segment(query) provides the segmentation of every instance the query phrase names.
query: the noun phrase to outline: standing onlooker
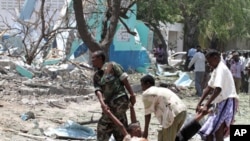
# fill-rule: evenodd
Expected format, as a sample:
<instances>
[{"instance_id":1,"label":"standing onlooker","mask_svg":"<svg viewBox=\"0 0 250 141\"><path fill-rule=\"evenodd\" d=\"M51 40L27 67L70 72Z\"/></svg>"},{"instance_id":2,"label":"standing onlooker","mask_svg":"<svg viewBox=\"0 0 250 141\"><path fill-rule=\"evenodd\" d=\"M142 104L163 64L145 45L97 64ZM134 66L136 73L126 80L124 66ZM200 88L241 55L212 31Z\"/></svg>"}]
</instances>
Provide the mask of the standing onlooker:
<instances>
[{"instance_id":1,"label":"standing onlooker","mask_svg":"<svg viewBox=\"0 0 250 141\"><path fill-rule=\"evenodd\" d=\"M189 63L195 54L197 50L196 47L194 47L190 48L187 52L187 56L185 64L187 69L190 71L194 70L194 64L189 70L188 67Z\"/></svg>"},{"instance_id":2,"label":"standing onlooker","mask_svg":"<svg viewBox=\"0 0 250 141\"><path fill-rule=\"evenodd\" d=\"M242 85L241 89L243 93L248 93L248 82L249 74L247 69L245 68L248 67L247 64L249 60L248 53L247 52L243 54L244 57L243 62L243 66L242 81Z\"/></svg>"},{"instance_id":3,"label":"standing onlooker","mask_svg":"<svg viewBox=\"0 0 250 141\"><path fill-rule=\"evenodd\" d=\"M127 79L128 75L124 72L122 67L118 64L114 62L105 62L105 53L101 51L97 51L92 54L92 64L97 70L94 75L93 80L94 82L95 92L101 105L102 110L103 112L101 117L98 122L97 129L97 141L108 141L112 133L116 141L123 141L124 136L119 128L113 122L106 113L110 110L115 117L127 128L128 124L126 113L128 109L131 101L132 107L136 101L135 96L129 83ZM125 89L126 88L130 95L130 101L127 93Z\"/></svg>"},{"instance_id":4,"label":"standing onlooker","mask_svg":"<svg viewBox=\"0 0 250 141\"><path fill-rule=\"evenodd\" d=\"M234 79L236 91L238 95L240 93L241 83L241 77L243 70L243 66L241 61L239 57L239 53L237 52L236 51L233 55L232 60L230 64L230 69Z\"/></svg>"},{"instance_id":5,"label":"standing onlooker","mask_svg":"<svg viewBox=\"0 0 250 141\"><path fill-rule=\"evenodd\" d=\"M162 44L160 44L156 50L156 59L157 63L162 64L164 63L164 59L166 56L166 54Z\"/></svg>"},{"instance_id":6,"label":"standing onlooker","mask_svg":"<svg viewBox=\"0 0 250 141\"><path fill-rule=\"evenodd\" d=\"M250 58L249 58L247 63L246 64L245 70L247 71L248 77L248 91L249 93L250 85ZM248 54L250 57L250 52Z\"/></svg>"},{"instance_id":7,"label":"standing onlooker","mask_svg":"<svg viewBox=\"0 0 250 141\"><path fill-rule=\"evenodd\" d=\"M204 89L202 97L199 101L196 109L197 111L201 110L207 112L211 104L216 105L213 113L209 114L206 121L202 127L199 132L203 138L207 141L212 141L214 140L219 141L223 141L224 136L228 133L230 125L234 120L235 115L237 107L238 97L236 90L234 86L234 82L232 74L226 65L221 61L221 57L219 52L215 51L209 51L206 56L207 61L213 70L207 87ZM202 102L207 99L205 103Z\"/></svg>"},{"instance_id":8,"label":"standing onlooker","mask_svg":"<svg viewBox=\"0 0 250 141\"><path fill-rule=\"evenodd\" d=\"M145 124L143 137L147 138L148 137L148 133L149 125L151 117L151 113L154 113L156 117L160 123L162 127L158 134L158 141L174 141L177 133L182 126L185 120L186 116L186 106L183 102L174 92L167 88L161 87L156 87L155 85L155 81L153 77L149 75L148 75L141 77L141 86L143 91L144 91L142 95L143 99L144 106L145 112Z\"/></svg>"},{"instance_id":9,"label":"standing onlooker","mask_svg":"<svg viewBox=\"0 0 250 141\"><path fill-rule=\"evenodd\" d=\"M188 66L189 70L190 69L192 65L193 66L194 63L195 80L195 84L196 92L198 96L201 96L203 91L203 84L205 73L205 65L206 59L204 54L202 53L201 48L198 44L197 49L197 51L191 60Z\"/></svg>"}]
</instances>

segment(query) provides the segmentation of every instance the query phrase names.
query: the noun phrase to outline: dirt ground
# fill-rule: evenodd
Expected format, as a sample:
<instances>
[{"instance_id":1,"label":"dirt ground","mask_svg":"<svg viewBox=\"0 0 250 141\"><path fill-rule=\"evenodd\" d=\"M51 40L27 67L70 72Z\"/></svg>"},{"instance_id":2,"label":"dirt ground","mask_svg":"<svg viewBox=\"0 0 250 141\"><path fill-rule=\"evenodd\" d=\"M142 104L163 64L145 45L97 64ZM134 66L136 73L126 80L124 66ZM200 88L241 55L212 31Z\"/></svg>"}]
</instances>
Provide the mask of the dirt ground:
<instances>
[{"instance_id":1,"label":"dirt ground","mask_svg":"<svg viewBox=\"0 0 250 141\"><path fill-rule=\"evenodd\" d=\"M58 95L20 95L14 92L7 95L3 93L0 94L0 114L0 141L32 141L41 140L52 141L63 140L63 139L58 139L51 137L47 137L42 133L49 128L55 128L70 120L80 123L85 123L84 126L87 126L95 130L96 128L96 122L99 118L101 114L101 111L99 103L95 97L80 102L68 101L70 102L65 101L65 97L69 97L70 96ZM250 94L240 94L240 104L239 102L240 109L236 117L236 124L250 124ZM188 89L183 89L180 95L184 101L187 105L189 113L194 113L195 106L198 101L198 97L197 97L192 94L192 90ZM137 102L135 106L137 118L140 122L142 127L144 126L144 115L143 106L141 98L141 93L139 92L135 94L137 94ZM153 116L150 126L149 141L157 141L157 134L158 124L157 120ZM28 112L28 111L33 112L35 117L34 119L24 120L20 119L22 114ZM70 139L64 139L65 141ZM127 114L129 115L129 111Z\"/></svg>"}]
</instances>

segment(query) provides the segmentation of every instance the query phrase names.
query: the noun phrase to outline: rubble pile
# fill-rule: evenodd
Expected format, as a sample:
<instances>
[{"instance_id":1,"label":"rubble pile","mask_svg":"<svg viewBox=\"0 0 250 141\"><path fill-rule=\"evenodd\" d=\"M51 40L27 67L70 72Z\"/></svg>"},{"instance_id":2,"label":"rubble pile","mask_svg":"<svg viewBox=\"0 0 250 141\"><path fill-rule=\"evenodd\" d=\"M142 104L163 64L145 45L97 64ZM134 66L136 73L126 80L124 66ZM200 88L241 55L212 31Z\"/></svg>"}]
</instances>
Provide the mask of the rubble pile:
<instances>
[{"instance_id":1,"label":"rubble pile","mask_svg":"<svg viewBox=\"0 0 250 141\"><path fill-rule=\"evenodd\" d=\"M16 93L22 95L47 95L51 94L68 95L85 95L89 94L93 92L92 83L92 76L93 70L86 64L73 64L69 62L63 64L47 65L39 67L39 68L34 66L30 66L21 62L16 59L4 56L0 60L0 93L6 95ZM84 65L86 67L80 67Z\"/></svg>"}]
</instances>

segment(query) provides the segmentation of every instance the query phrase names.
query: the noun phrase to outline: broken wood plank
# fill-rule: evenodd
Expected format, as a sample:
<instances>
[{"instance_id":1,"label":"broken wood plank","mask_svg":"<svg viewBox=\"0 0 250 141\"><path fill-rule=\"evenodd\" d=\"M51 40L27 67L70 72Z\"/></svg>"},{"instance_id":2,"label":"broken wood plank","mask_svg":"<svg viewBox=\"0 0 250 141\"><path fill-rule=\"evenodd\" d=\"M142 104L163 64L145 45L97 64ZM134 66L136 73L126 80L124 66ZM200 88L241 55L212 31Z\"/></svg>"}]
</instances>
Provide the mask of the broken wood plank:
<instances>
[{"instance_id":1,"label":"broken wood plank","mask_svg":"<svg viewBox=\"0 0 250 141\"><path fill-rule=\"evenodd\" d=\"M98 123L99 119L97 120L93 120L85 121L77 122L78 124L83 125L95 123Z\"/></svg>"},{"instance_id":2,"label":"broken wood plank","mask_svg":"<svg viewBox=\"0 0 250 141\"><path fill-rule=\"evenodd\" d=\"M51 101L50 102L49 100L48 105L52 107L56 107L61 109L65 109L67 108L63 105L57 104Z\"/></svg>"}]
</instances>

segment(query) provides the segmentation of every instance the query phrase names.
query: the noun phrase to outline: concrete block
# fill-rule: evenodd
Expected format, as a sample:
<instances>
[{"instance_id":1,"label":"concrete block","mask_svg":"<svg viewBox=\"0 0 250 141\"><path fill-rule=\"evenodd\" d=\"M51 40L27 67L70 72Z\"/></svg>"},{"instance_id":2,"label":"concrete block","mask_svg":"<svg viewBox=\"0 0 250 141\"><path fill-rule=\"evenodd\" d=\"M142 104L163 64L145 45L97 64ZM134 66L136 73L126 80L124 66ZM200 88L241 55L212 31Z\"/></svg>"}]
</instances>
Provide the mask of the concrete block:
<instances>
[{"instance_id":1,"label":"concrete block","mask_svg":"<svg viewBox=\"0 0 250 141\"><path fill-rule=\"evenodd\" d=\"M20 88L19 88L18 92L22 95L31 95L35 94L40 95L45 95L49 94L49 89L35 88L22 87Z\"/></svg>"},{"instance_id":2,"label":"concrete block","mask_svg":"<svg viewBox=\"0 0 250 141\"><path fill-rule=\"evenodd\" d=\"M60 58L58 59L53 59L45 60L43 64L44 66L47 65L53 65L58 63L62 60Z\"/></svg>"},{"instance_id":3,"label":"concrete block","mask_svg":"<svg viewBox=\"0 0 250 141\"><path fill-rule=\"evenodd\" d=\"M0 66L2 67L6 67L10 66L12 68L16 65L10 60L5 60L7 59L3 60L0 60Z\"/></svg>"},{"instance_id":4,"label":"concrete block","mask_svg":"<svg viewBox=\"0 0 250 141\"><path fill-rule=\"evenodd\" d=\"M24 76L31 79L32 77L33 79L34 74L25 68L21 66L17 65L16 66L16 71L23 76Z\"/></svg>"}]
</instances>

